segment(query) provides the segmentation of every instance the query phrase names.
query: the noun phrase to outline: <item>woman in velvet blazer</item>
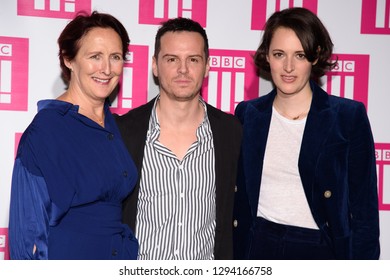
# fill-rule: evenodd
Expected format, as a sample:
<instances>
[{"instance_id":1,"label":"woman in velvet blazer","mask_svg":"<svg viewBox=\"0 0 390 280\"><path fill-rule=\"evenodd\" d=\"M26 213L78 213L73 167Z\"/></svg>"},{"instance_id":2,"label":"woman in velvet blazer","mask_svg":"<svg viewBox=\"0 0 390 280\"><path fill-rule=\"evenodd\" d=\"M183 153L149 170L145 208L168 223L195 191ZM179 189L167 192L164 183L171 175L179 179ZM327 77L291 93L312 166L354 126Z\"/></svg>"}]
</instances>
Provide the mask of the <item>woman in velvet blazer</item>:
<instances>
[{"instance_id":1,"label":"woman in velvet blazer","mask_svg":"<svg viewBox=\"0 0 390 280\"><path fill-rule=\"evenodd\" d=\"M274 14L267 22L262 41L254 57L257 66L271 74L275 87L268 95L240 103L235 110L243 126L242 148L239 163L234 215L236 226L234 230L234 241L235 259L378 259L380 254L379 237L379 222L375 151L371 129L364 105L359 102L329 95L309 77L324 75L326 68L332 68L333 64L329 62L333 45L325 28L314 13L302 8L291 8ZM296 195L299 189L303 190L301 195Z\"/></svg>"}]
</instances>

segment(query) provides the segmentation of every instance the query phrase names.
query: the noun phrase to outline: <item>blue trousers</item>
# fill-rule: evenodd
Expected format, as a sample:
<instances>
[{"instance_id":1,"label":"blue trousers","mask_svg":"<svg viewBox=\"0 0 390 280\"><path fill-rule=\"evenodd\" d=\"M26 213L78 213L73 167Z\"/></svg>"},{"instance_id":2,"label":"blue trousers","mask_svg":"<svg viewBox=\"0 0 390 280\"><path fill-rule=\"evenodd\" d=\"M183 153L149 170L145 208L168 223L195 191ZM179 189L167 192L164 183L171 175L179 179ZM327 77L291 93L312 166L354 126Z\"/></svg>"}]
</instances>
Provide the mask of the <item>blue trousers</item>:
<instances>
[{"instance_id":1,"label":"blue trousers","mask_svg":"<svg viewBox=\"0 0 390 280\"><path fill-rule=\"evenodd\" d=\"M272 222L258 216L252 229L252 237L249 249L249 259L272 260L325 260L336 259L331 248L324 239L320 231L318 230L280 224Z\"/></svg>"}]
</instances>

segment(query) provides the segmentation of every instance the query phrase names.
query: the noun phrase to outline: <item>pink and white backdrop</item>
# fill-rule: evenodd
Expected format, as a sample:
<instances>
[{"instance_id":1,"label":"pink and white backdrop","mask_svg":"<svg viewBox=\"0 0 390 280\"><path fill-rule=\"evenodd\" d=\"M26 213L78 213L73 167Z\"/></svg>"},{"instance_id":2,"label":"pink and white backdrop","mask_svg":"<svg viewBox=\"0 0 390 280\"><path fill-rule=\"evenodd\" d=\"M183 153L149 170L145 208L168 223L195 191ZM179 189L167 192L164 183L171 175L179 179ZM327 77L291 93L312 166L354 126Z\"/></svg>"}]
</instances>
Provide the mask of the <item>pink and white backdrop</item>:
<instances>
[{"instance_id":1,"label":"pink and white backdrop","mask_svg":"<svg viewBox=\"0 0 390 280\"><path fill-rule=\"evenodd\" d=\"M303 6L313 11L321 18L331 34L339 61L338 67L322 79L323 87L331 94L361 101L366 105L371 123L376 147L380 216L382 259L390 259L390 102L389 69L385 66L390 64L390 0L195 0L1 0L0 9L0 259L9 259L8 246L8 223L10 188L13 163L20 136L36 113L38 100L55 98L64 91L57 55L57 37L68 21L80 10L107 12L113 14L125 25L131 38L131 43L121 83L122 87L112 107L112 111L121 114L148 101L156 95L158 91L151 73L151 58L153 53L155 33L161 21L178 16L189 17L200 22L208 32L211 60L211 70L203 90L203 96L211 104L227 112L233 112L238 102L265 94L271 89L271 83L256 76L250 56L258 46L265 21L274 11L293 6Z\"/></svg>"}]
</instances>

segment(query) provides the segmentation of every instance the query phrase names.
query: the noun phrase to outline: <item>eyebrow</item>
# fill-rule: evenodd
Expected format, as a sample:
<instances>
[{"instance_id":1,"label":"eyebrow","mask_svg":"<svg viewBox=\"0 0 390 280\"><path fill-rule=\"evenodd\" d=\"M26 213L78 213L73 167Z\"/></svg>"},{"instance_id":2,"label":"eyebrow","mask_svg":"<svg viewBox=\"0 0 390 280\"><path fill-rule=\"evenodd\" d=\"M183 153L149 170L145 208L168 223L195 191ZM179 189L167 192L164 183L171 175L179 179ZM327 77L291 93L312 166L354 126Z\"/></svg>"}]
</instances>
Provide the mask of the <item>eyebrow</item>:
<instances>
[{"instance_id":1,"label":"eyebrow","mask_svg":"<svg viewBox=\"0 0 390 280\"><path fill-rule=\"evenodd\" d=\"M270 49L270 52L274 53L275 52L281 52L286 53L286 51L281 49ZM297 50L299 51L294 51L294 54L305 54L305 51L303 50Z\"/></svg>"},{"instance_id":2,"label":"eyebrow","mask_svg":"<svg viewBox=\"0 0 390 280\"><path fill-rule=\"evenodd\" d=\"M171 54L167 53L169 54L165 54L161 57L163 58L168 57L178 57L180 56L173 54ZM198 57L203 59L203 56L199 54L194 54L192 55L187 56L191 58L195 57Z\"/></svg>"}]
</instances>

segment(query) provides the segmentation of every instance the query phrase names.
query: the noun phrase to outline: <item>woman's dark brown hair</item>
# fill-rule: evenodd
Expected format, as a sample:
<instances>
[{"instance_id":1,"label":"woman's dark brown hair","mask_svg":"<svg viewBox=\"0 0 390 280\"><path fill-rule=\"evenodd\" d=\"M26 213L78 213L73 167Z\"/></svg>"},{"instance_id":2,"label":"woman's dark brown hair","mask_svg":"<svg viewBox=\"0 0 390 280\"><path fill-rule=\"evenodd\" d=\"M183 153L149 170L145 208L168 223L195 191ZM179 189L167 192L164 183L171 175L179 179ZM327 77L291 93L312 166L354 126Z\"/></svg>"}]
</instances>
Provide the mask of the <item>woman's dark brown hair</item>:
<instances>
[{"instance_id":1,"label":"woman's dark brown hair","mask_svg":"<svg viewBox=\"0 0 390 280\"><path fill-rule=\"evenodd\" d=\"M267 57L272 38L276 30L281 27L290 29L294 31L301 43L305 54L308 61L314 63L317 59L317 61L312 68L312 75L316 77L321 77L330 69L332 69L337 63L330 61L333 50L333 43L327 30L318 17L314 13L307 9L298 7L295 7L276 12L267 20L265 27L261 43L254 55L254 62L258 69L266 71L268 74L270 71L270 66L267 60Z\"/></svg>"}]
</instances>

